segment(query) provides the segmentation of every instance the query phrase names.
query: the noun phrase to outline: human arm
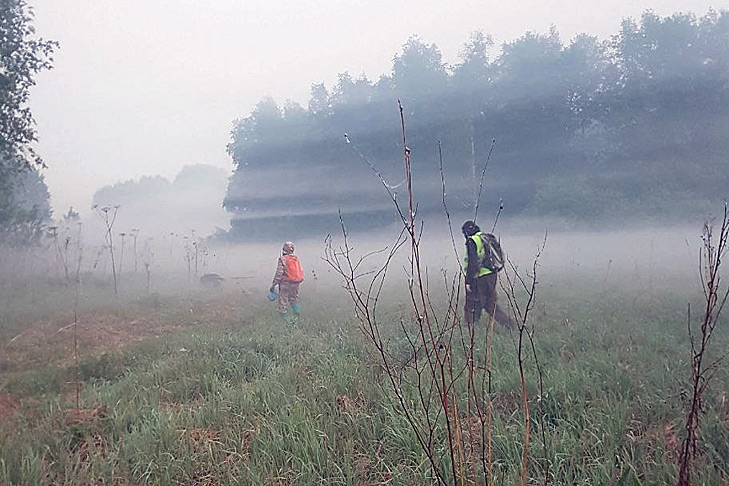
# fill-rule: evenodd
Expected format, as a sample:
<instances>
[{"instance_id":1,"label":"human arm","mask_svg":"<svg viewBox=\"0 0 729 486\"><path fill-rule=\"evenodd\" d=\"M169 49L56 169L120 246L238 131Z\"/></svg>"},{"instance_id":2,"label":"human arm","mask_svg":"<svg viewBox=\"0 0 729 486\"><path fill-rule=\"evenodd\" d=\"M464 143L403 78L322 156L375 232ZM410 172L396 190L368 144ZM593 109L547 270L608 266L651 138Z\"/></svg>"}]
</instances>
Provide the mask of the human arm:
<instances>
[{"instance_id":1,"label":"human arm","mask_svg":"<svg viewBox=\"0 0 729 486\"><path fill-rule=\"evenodd\" d=\"M273 279L272 284L270 290L273 291L276 285L280 284L282 282L285 272L285 266L283 260L283 258L279 258L275 275Z\"/></svg>"},{"instance_id":2,"label":"human arm","mask_svg":"<svg viewBox=\"0 0 729 486\"><path fill-rule=\"evenodd\" d=\"M470 237L466 241L467 260L468 264L466 269L465 282L467 286L473 285L476 281L479 270L477 249L476 244Z\"/></svg>"}]
</instances>

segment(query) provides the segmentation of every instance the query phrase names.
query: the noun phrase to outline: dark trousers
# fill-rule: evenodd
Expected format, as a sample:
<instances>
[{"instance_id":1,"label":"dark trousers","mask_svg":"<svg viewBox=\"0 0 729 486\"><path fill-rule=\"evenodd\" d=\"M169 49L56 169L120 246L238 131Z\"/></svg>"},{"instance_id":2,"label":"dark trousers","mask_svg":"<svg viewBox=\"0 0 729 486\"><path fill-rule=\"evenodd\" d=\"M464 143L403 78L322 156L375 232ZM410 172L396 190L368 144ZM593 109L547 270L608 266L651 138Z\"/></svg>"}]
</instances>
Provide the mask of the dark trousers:
<instances>
[{"instance_id":1,"label":"dark trousers","mask_svg":"<svg viewBox=\"0 0 729 486\"><path fill-rule=\"evenodd\" d=\"M478 277L474 284L471 285L470 291L466 290L465 312L467 325L478 322L481 316L482 310L486 310L487 317L493 315L496 322L505 327L509 328L513 325L510 317L501 310L497 303L497 299L496 286L498 277L496 273L491 273L486 275Z\"/></svg>"}]
</instances>

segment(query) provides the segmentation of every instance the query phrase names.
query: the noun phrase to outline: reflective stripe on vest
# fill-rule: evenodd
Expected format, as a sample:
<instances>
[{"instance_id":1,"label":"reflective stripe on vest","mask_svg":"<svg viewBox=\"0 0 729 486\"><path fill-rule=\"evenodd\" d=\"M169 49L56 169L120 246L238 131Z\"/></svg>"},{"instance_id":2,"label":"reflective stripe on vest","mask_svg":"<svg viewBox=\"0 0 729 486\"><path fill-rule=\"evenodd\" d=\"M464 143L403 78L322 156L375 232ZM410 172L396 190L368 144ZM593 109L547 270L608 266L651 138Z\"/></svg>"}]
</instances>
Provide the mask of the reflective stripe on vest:
<instances>
[{"instance_id":1,"label":"reflective stripe on vest","mask_svg":"<svg viewBox=\"0 0 729 486\"><path fill-rule=\"evenodd\" d=\"M493 273L491 269L487 268L482 265L485 255L485 247L483 241L481 237L482 232L479 232L469 237L476 244L478 262L479 270L477 275L478 277L486 275ZM468 265L468 254L465 258L466 269Z\"/></svg>"}]
</instances>

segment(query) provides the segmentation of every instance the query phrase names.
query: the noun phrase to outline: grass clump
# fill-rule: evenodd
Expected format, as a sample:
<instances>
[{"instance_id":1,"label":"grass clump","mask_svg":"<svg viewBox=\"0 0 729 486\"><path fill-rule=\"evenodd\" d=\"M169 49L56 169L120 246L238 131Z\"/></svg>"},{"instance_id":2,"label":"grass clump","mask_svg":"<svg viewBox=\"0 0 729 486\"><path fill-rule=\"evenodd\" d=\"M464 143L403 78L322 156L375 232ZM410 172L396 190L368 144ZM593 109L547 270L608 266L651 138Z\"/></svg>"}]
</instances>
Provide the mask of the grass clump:
<instances>
[{"instance_id":1,"label":"grass clump","mask_svg":"<svg viewBox=\"0 0 729 486\"><path fill-rule=\"evenodd\" d=\"M302 321L294 327L280 322L271 308L255 308L222 325L188 312L168 313L172 331L104 354L85 356L78 369L82 385L80 410L74 410L67 390L74 371L66 365L40 366L1 375L0 399L13 400L12 412L0 419L0 484L46 485L63 484L433 484L430 468L371 351L349 314L331 315L325 304L308 306ZM568 282L546 282L535 314L538 352L543 365L546 395L539 400L537 389L528 390L534 402L532 421L546 424L553 484L665 484L675 482L688 364L682 303L669 295L633 300L614 289L582 285L568 295L563 288ZM494 342L495 484L511 485L520 478L523 423L520 413L519 377L511 334L499 328ZM729 374L725 368L716 372L713 392L706 395L701 460L697 462L694 478L697 484L725 484L729 475L729 399ZM407 346L398 346L400 319L409 317L395 304L380 319L394 350L407 351ZM729 336L717 333L717 349L726 348ZM542 451L540 436L532 436L534 455ZM535 460L531 477L541 477Z\"/></svg>"}]
</instances>

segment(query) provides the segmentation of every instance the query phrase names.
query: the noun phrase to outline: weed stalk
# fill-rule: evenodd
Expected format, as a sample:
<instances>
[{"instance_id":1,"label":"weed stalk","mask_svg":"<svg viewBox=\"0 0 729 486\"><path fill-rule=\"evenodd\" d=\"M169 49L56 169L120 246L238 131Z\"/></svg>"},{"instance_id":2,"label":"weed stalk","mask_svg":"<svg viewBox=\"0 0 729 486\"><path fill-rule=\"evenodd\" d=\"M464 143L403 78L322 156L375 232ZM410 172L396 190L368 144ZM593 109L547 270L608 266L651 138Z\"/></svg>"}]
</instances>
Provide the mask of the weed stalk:
<instances>
[{"instance_id":1,"label":"weed stalk","mask_svg":"<svg viewBox=\"0 0 729 486\"><path fill-rule=\"evenodd\" d=\"M94 205L93 207L104 223L106 227L106 232L105 237L109 246L114 288L115 296L118 296L117 274L114 255L113 236L113 227L118 213L119 205L98 207L98 205Z\"/></svg>"},{"instance_id":2,"label":"weed stalk","mask_svg":"<svg viewBox=\"0 0 729 486\"><path fill-rule=\"evenodd\" d=\"M691 400L685 423L685 437L680 451L679 464L678 486L689 486L691 482L691 472L693 459L698 455L700 419L703 408L703 397L712 377L727 354L724 354L709 364L705 362L708 346L719 321L719 317L729 295L729 289L720 297L719 290L721 260L726 252L729 239L729 213L725 202L722 222L717 240L714 239L713 228L709 222L704 222L702 250L699 257L699 266L704 296L704 313L697 334L691 322L689 305L687 325L691 348Z\"/></svg>"}]
</instances>

